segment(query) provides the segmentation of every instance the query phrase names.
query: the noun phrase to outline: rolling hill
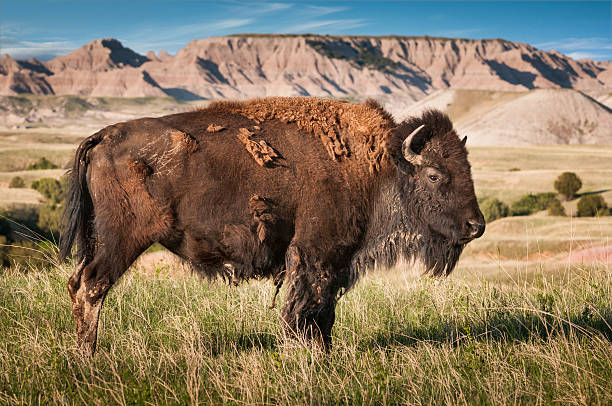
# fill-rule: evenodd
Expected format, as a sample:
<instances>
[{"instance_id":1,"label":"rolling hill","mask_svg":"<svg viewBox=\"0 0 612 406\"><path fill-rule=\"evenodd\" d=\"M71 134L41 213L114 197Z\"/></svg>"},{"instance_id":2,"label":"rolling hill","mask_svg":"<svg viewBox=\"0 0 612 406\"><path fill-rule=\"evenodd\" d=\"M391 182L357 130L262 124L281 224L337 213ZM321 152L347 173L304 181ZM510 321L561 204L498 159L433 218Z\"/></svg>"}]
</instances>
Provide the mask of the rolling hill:
<instances>
[{"instance_id":1,"label":"rolling hill","mask_svg":"<svg viewBox=\"0 0 612 406\"><path fill-rule=\"evenodd\" d=\"M446 89L437 91L406 108L402 106L396 107L392 104L388 107L399 119L418 114L425 109L434 108L446 111L452 119L459 133L469 135L469 142L473 145L492 145L503 146L569 144L612 144L612 109L583 93L572 89L538 89L525 92L512 92L481 90Z\"/></svg>"}]
</instances>

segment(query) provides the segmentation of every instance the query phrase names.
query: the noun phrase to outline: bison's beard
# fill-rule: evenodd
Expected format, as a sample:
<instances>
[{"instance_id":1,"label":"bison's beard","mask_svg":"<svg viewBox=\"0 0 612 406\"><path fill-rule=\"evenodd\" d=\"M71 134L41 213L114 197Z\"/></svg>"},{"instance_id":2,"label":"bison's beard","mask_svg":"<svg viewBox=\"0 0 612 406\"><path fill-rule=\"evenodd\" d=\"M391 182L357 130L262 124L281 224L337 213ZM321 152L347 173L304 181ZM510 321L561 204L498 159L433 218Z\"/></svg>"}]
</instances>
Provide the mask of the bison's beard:
<instances>
[{"instance_id":1,"label":"bison's beard","mask_svg":"<svg viewBox=\"0 0 612 406\"><path fill-rule=\"evenodd\" d=\"M412 261L419 260L425 265L425 273L436 277L449 275L456 265L465 245L456 243L443 235L430 230L423 220L426 216L420 212L419 202L415 200L413 206L406 205L406 200L400 197L411 191L405 189L400 191L395 185L389 185L381 194L373 212L364 242L360 250L354 255L351 265L351 286L366 269L395 266L399 260Z\"/></svg>"},{"instance_id":2,"label":"bison's beard","mask_svg":"<svg viewBox=\"0 0 612 406\"><path fill-rule=\"evenodd\" d=\"M368 269L377 268L391 268L401 260L412 262L419 259L425 267L425 273L436 277L447 276L452 272L457 263L465 245L453 243L440 234L430 235L419 234L408 230L397 230L389 235L367 244L352 258L352 271L355 279Z\"/></svg>"},{"instance_id":3,"label":"bison's beard","mask_svg":"<svg viewBox=\"0 0 612 406\"><path fill-rule=\"evenodd\" d=\"M426 272L436 277L449 275L455 267L464 248L465 244L457 244L438 234L434 234L421 239L416 256L422 261L426 268Z\"/></svg>"}]
</instances>

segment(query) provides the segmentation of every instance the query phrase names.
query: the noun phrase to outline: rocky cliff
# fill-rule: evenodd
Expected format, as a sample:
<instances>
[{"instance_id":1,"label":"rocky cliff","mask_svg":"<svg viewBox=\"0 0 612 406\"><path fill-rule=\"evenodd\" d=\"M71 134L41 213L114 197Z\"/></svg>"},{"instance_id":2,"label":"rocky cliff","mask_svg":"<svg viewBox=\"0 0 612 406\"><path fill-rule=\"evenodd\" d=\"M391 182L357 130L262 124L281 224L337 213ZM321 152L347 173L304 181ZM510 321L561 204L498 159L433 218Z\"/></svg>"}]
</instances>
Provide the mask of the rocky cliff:
<instances>
[{"instance_id":1,"label":"rocky cliff","mask_svg":"<svg viewBox=\"0 0 612 406\"><path fill-rule=\"evenodd\" d=\"M137 54L114 39L95 40L67 55L45 62L35 60L15 61L5 54L0 61L0 94L8 95L21 93L94 96L172 96L183 99L245 98L272 95L303 95L349 97L353 95L386 97L397 95L417 101L438 89L525 90L539 88L571 88L583 90L612 88L612 68L611 64L585 60L577 61L555 51L545 52L530 45L501 40L479 40L419 37L381 37L297 35L238 35L194 40L173 56L163 52L159 55L149 51L146 56Z\"/></svg>"}]
</instances>

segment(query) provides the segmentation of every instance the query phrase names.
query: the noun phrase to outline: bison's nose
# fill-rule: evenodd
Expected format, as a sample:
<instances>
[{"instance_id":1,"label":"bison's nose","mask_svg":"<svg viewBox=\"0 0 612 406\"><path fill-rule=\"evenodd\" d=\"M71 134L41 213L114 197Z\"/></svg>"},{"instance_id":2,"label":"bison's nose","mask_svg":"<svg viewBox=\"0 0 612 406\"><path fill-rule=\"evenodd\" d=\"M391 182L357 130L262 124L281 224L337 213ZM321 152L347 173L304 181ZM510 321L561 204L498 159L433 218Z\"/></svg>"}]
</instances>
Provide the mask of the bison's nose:
<instances>
[{"instance_id":1,"label":"bison's nose","mask_svg":"<svg viewBox=\"0 0 612 406\"><path fill-rule=\"evenodd\" d=\"M471 220L470 220L466 223L468 223L469 233L470 238L474 239L479 237L482 236L485 230L486 224Z\"/></svg>"}]
</instances>

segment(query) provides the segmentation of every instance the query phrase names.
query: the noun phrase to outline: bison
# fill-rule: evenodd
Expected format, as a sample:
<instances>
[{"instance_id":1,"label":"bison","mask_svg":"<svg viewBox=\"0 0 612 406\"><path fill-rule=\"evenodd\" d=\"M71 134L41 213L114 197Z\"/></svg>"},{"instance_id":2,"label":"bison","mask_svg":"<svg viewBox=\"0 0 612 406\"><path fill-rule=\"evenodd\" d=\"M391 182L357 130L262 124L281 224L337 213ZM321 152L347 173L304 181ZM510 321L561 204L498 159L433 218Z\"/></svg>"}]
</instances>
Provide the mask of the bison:
<instances>
[{"instance_id":1,"label":"bison","mask_svg":"<svg viewBox=\"0 0 612 406\"><path fill-rule=\"evenodd\" d=\"M466 243L484 234L485 222L476 199L464 140L459 139L448 116L432 109L398 124L375 100L359 104L315 98L266 98L239 102L216 102L203 109L157 118L144 118L108 126L84 140L76 151L65 209L59 256L63 262L76 240L78 266L68 281L79 346L92 355L95 350L99 312L108 291L142 252L156 241L186 261L205 276L223 278L235 284L254 278L272 278L278 290L283 283L288 287L281 317L287 334L315 341L329 349L337 300L368 267L393 266L399 259L420 260L431 275L447 275L453 270Z\"/></svg>"}]
</instances>

